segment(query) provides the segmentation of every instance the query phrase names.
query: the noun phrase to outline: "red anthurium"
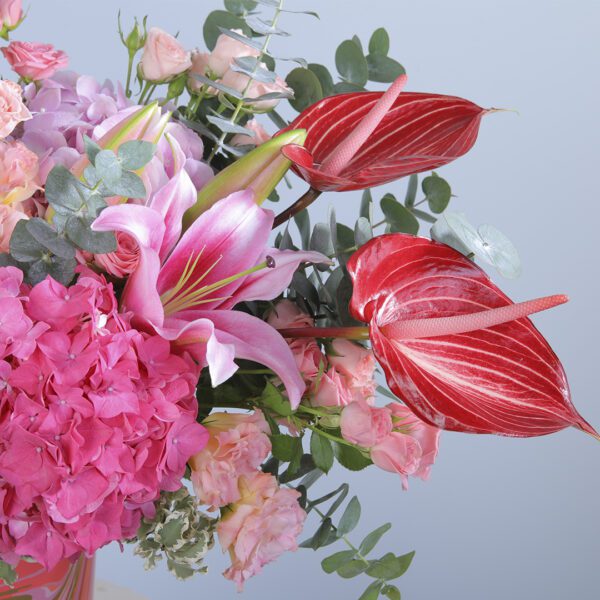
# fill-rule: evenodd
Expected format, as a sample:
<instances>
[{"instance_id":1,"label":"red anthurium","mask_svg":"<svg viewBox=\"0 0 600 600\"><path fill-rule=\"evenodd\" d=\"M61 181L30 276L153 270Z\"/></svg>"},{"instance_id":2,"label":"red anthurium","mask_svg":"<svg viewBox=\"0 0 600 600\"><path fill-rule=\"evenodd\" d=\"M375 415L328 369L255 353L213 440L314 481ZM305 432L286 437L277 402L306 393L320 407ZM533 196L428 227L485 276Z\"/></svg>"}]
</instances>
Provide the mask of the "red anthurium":
<instances>
[{"instance_id":1,"label":"red anthurium","mask_svg":"<svg viewBox=\"0 0 600 600\"><path fill-rule=\"evenodd\" d=\"M471 261L448 246L422 238L401 234L378 236L354 254L347 265L355 287L350 308L354 317L370 324L370 335L374 351L385 372L390 389L422 419L441 428L466 432L528 437L552 433L571 425L597 437L597 433L577 412L571 402L567 380L559 360L543 337L526 316L567 301L566 296L556 296L515 304L493 284L484 272Z\"/></svg>"},{"instance_id":2,"label":"red anthurium","mask_svg":"<svg viewBox=\"0 0 600 600\"><path fill-rule=\"evenodd\" d=\"M487 111L469 101L455 97L436 94L410 92L400 93L406 82L406 75L401 75L386 92L362 92L343 94L326 98L306 109L284 131L292 129L306 129L307 136L304 146L288 145L281 152L294 163L294 171L309 183L313 189L321 191L344 191L378 186L408 175L437 168L465 154L474 145L482 117Z\"/></svg>"}]
</instances>

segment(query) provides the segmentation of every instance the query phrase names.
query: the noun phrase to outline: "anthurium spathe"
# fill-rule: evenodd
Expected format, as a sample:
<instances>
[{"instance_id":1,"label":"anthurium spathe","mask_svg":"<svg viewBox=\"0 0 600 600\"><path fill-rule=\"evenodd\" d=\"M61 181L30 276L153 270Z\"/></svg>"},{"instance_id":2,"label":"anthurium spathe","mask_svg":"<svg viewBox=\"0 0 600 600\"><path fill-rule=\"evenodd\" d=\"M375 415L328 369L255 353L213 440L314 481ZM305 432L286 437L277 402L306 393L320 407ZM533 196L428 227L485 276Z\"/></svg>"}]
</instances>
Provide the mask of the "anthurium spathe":
<instances>
[{"instance_id":1,"label":"anthurium spathe","mask_svg":"<svg viewBox=\"0 0 600 600\"><path fill-rule=\"evenodd\" d=\"M402 91L406 83L406 75L401 75L386 92L357 92L328 97L307 108L285 129L306 129L307 136L303 147L290 145L282 151L292 162L294 171L317 191L344 191L378 186L405 176L440 167L465 154L473 145L476 140L481 119L487 111L467 100L445 95Z\"/></svg>"},{"instance_id":2,"label":"anthurium spathe","mask_svg":"<svg viewBox=\"0 0 600 600\"><path fill-rule=\"evenodd\" d=\"M285 385L292 406L299 403L304 387L292 354L282 337L264 321L242 312L229 310L242 301L275 299L287 286L301 262L326 262L320 253L285 251L266 248L274 217L273 213L258 206L251 191L237 192L218 202L199 217L181 237L182 215L196 200L196 191L186 172L182 169L172 180L167 189L156 195L148 206L125 204L105 208L92 227L97 231L120 231L133 236L139 245L139 263L127 281L122 297L122 308L133 312L137 321L150 327L164 337L187 349L204 365L208 366L213 384L217 385L230 377L237 368L234 357L256 361L272 369Z\"/></svg>"},{"instance_id":3,"label":"anthurium spathe","mask_svg":"<svg viewBox=\"0 0 600 600\"><path fill-rule=\"evenodd\" d=\"M304 130L294 129L278 136L262 144L220 172L206 185L199 192L197 201L187 212L184 219L184 227L189 227L200 214L207 210L219 200L237 191L248 189L253 191L256 203L261 204L276 187L290 167L291 163L281 152L282 148L290 144L301 145L307 136Z\"/></svg>"},{"instance_id":4,"label":"anthurium spathe","mask_svg":"<svg viewBox=\"0 0 600 600\"><path fill-rule=\"evenodd\" d=\"M370 336L375 354L385 371L389 387L422 419L440 428L459 431L529 437L551 433L572 425L595 436L596 432L578 413L571 402L569 388L561 363L547 342L526 316L567 301L564 295L515 304L493 284L484 272L471 261L450 247L427 239L401 234L378 236L354 254L347 265L355 288L349 308L354 317L370 324Z\"/></svg>"}]
</instances>

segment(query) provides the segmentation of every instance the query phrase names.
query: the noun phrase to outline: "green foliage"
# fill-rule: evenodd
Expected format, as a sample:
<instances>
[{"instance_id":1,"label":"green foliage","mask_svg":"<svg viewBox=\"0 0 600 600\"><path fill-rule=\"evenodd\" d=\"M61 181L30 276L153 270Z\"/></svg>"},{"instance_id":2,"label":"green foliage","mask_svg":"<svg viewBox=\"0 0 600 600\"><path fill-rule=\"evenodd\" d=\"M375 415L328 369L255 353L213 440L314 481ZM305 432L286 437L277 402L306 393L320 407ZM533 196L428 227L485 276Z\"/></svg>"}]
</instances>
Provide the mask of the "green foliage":
<instances>
[{"instance_id":1,"label":"green foliage","mask_svg":"<svg viewBox=\"0 0 600 600\"><path fill-rule=\"evenodd\" d=\"M447 181L440 177L434 172L431 175L423 179L421 186L426 198L431 211L438 214L443 212L447 207L450 201L452 195L451 188Z\"/></svg>"},{"instance_id":2,"label":"green foliage","mask_svg":"<svg viewBox=\"0 0 600 600\"><path fill-rule=\"evenodd\" d=\"M372 35L369 42L369 47L368 45L370 55L380 55L387 56L390 46L390 40L389 36L387 32L384 28L378 28Z\"/></svg>"},{"instance_id":3,"label":"green foliage","mask_svg":"<svg viewBox=\"0 0 600 600\"><path fill-rule=\"evenodd\" d=\"M63 166L55 166L46 178L45 195L53 214L52 224L40 218L19 221L10 239L10 256L26 275L27 282L35 285L50 275L65 286L72 281L77 263L75 259L76 249L99 254L116 251L116 239L112 232L93 232L90 225L107 205L104 198L116 195L132 198L144 197L146 192L142 180L131 169L140 169L153 157L154 145L141 141L131 141L122 145L117 154L109 150L103 150L93 141L86 137L84 141L86 152L91 164L86 168L82 180L78 179Z\"/></svg>"},{"instance_id":4,"label":"green foliage","mask_svg":"<svg viewBox=\"0 0 600 600\"><path fill-rule=\"evenodd\" d=\"M17 580L17 574L13 566L1 560L0 561L0 578L8 587L12 588Z\"/></svg>"},{"instance_id":5,"label":"green foliage","mask_svg":"<svg viewBox=\"0 0 600 600\"><path fill-rule=\"evenodd\" d=\"M316 466L325 473L328 473L332 467L334 462L334 454L332 444L330 440L315 431L312 432L310 443L310 451Z\"/></svg>"},{"instance_id":6,"label":"green foliage","mask_svg":"<svg viewBox=\"0 0 600 600\"><path fill-rule=\"evenodd\" d=\"M290 417L293 413L289 400L283 396L282 392L275 386L271 382L267 381L267 382L261 396L260 401L261 406L269 409L278 415L285 417Z\"/></svg>"},{"instance_id":7,"label":"green foliage","mask_svg":"<svg viewBox=\"0 0 600 600\"><path fill-rule=\"evenodd\" d=\"M369 72L367 61L359 45L352 40L346 40L339 45L336 51L335 58L336 68L344 81L351 83L360 87L364 87L368 80Z\"/></svg>"},{"instance_id":8,"label":"green foliage","mask_svg":"<svg viewBox=\"0 0 600 600\"><path fill-rule=\"evenodd\" d=\"M290 88L294 91L294 98L289 100L293 108L299 112L303 111L307 107L320 100L324 97L323 89L319 78L312 69L299 67L292 70L286 78L286 82Z\"/></svg>"},{"instance_id":9,"label":"green foliage","mask_svg":"<svg viewBox=\"0 0 600 600\"><path fill-rule=\"evenodd\" d=\"M187 579L197 573L204 573L208 570L203 560L214 544L214 532L217 521L201 512L194 496L190 495L186 488L182 487L176 492L162 492L160 499L156 504L156 514L152 519L144 518L137 534L135 553L144 559L146 569L153 569L159 561L166 557L168 569L179 579Z\"/></svg>"},{"instance_id":10,"label":"green foliage","mask_svg":"<svg viewBox=\"0 0 600 600\"><path fill-rule=\"evenodd\" d=\"M252 30L243 18L230 12L221 10L210 12L206 19L203 28L203 34L206 45L209 50L213 50L216 44L217 39L222 32L221 29L225 29L232 30L237 29L242 30L243 34L248 37L252 37Z\"/></svg>"},{"instance_id":11,"label":"green foliage","mask_svg":"<svg viewBox=\"0 0 600 600\"><path fill-rule=\"evenodd\" d=\"M396 199L393 195L388 193L382 198L380 203L381 209L385 216L391 232L401 232L416 235L419 230L419 222L412 212L399 202Z\"/></svg>"}]
</instances>

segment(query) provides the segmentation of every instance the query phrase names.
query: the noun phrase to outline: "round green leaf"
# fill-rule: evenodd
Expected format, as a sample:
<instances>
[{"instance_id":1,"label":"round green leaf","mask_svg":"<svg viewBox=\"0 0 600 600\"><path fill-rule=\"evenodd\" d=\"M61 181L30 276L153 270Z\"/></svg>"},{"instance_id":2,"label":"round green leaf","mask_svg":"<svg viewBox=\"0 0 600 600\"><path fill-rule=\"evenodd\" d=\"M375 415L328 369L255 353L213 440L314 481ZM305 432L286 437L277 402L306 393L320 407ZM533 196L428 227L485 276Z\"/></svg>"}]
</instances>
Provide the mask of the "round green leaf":
<instances>
[{"instance_id":1,"label":"round green leaf","mask_svg":"<svg viewBox=\"0 0 600 600\"><path fill-rule=\"evenodd\" d=\"M380 203L381 208L391 228L391 232L401 232L416 235L419 229L419 223L416 217L405 206L400 203L390 194L386 194L382 199Z\"/></svg>"},{"instance_id":2,"label":"round green leaf","mask_svg":"<svg viewBox=\"0 0 600 600\"><path fill-rule=\"evenodd\" d=\"M372 35L369 42L369 54L376 54L385 56L388 54L390 45L390 39L388 34L385 28L378 28Z\"/></svg>"},{"instance_id":3,"label":"round green leaf","mask_svg":"<svg viewBox=\"0 0 600 600\"><path fill-rule=\"evenodd\" d=\"M434 173L434 174L423 179L422 184L422 190L426 197L431 211L438 214L443 212L447 207L451 198L451 188L448 182Z\"/></svg>"},{"instance_id":4,"label":"round green leaf","mask_svg":"<svg viewBox=\"0 0 600 600\"><path fill-rule=\"evenodd\" d=\"M356 553L354 550L344 550L336 553L322 560L321 565L323 570L327 573L332 573L353 559Z\"/></svg>"},{"instance_id":5,"label":"round green leaf","mask_svg":"<svg viewBox=\"0 0 600 600\"><path fill-rule=\"evenodd\" d=\"M332 96L335 93L334 88L334 84L333 79L328 69L324 66L320 64L314 63L308 64L308 69L316 75L321 85L323 97Z\"/></svg>"},{"instance_id":6,"label":"round green leaf","mask_svg":"<svg viewBox=\"0 0 600 600\"><path fill-rule=\"evenodd\" d=\"M315 73L311 70L299 67L292 70L288 75L286 79L286 83L294 92L294 98L289 100L290 103L294 109L300 112L315 103L321 100L324 96L322 87L319 79Z\"/></svg>"},{"instance_id":7,"label":"round green leaf","mask_svg":"<svg viewBox=\"0 0 600 600\"><path fill-rule=\"evenodd\" d=\"M380 591L384 584L382 581L374 581L369 585L363 593L358 600L378 600Z\"/></svg>"},{"instance_id":8,"label":"round green leaf","mask_svg":"<svg viewBox=\"0 0 600 600\"><path fill-rule=\"evenodd\" d=\"M204 39L207 47L210 50L214 49L218 38L221 34L219 27L227 29L241 29L244 34L248 37L252 37L252 31L243 19L229 12L221 10L217 10L210 13L206 19L203 28Z\"/></svg>"},{"instance_id":9,"label":"round green leaf","mask_svg":"<svg viewBox=\"0 0 600 600\"><path fill-rule=\"evenodd\" d=\"M368 65L368 78L372 81L384 83L392 83L396 78L405 73L405 70L403 66L395 60L381 54L370 54L365 58Z\"/></svg>"},{"instance_id":10,"label":"round green leaf","mask_svg":"<svg viewBox=\"0 0 600 600\"><path fill-rule=\"evenodd\" d=\"M356 92L365 91L364 86L360 86L349 82L343 81L335 84L334 86L334 90L336 94L347 93L352 93Z\"/></svg>"},{"instance_id":11,"label":"round green leaf","mask_svg":"<svg viewBox=\"0 0 600 600\"><path fill-rule=\"evenodd\" d=\"M369 72L367 62L361 50L355 42L351 40L346 40L337 48L335 57L336 67L343 79L354 84L362 87L367 83Z\"/></svg>"}]
</instances>

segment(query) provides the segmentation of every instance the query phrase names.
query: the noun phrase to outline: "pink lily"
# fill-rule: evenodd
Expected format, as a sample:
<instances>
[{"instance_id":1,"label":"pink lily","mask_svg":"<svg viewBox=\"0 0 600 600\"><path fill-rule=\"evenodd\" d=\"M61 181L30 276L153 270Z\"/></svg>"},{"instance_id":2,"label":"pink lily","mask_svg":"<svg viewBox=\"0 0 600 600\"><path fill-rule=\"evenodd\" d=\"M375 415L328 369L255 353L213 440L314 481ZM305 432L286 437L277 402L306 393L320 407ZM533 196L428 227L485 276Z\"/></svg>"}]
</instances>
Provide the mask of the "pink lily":
<instances>
[{"instance_id":1,"label":"pink lily","mask_svg":"<svg viewBox=\"0 0 600 600\"><path fill-rule=\"evenodd\" d=\"M244 312L230 310L241 301L274 299L286 288L301 262L328 262L324 255L314 252L282 251L266 247L274 218L273 212L256 205L253 192L249 190L233 193L202 213L182 236L182 215L196 202L197 192L186 172L182 169L147 205L122 204L106 208L92 225L95 231L121 231L134 237L140 248L139 264L126 283L122 298L122 308L133 312L138 322L154 329L157 333L190 351L202 365L208 366L213 385L218 385L232 376L237 369L234 357L255 361L273 370L285 385L291 405L297 407L304 390L304 384L288 346L279 333L262 320Z\"/></svg>"}]
</instances>

